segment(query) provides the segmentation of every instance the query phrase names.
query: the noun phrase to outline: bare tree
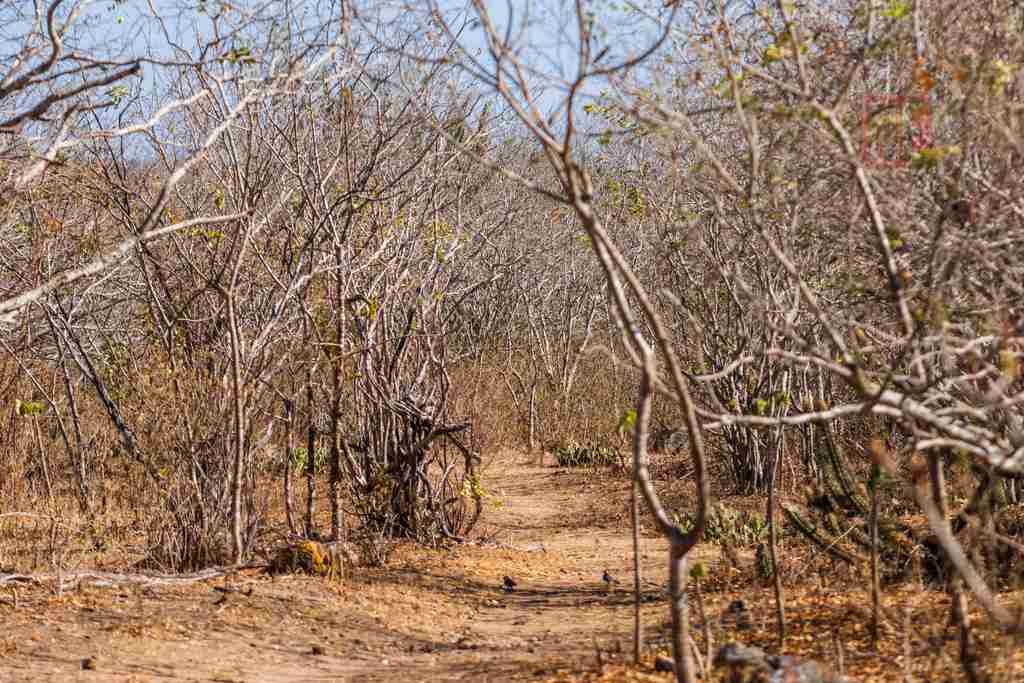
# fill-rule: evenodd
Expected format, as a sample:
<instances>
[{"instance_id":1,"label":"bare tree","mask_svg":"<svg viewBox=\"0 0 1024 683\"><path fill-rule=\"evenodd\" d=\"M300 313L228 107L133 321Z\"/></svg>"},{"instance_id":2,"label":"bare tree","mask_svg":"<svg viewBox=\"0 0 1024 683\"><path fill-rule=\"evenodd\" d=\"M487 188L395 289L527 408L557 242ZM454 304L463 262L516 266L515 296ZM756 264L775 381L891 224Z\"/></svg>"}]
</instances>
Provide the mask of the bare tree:
<instances>
[{"instance_id":1,"label":"bare tree","mask_svg":"<svg viewBox=\"0 0 1024 683\"><path fill-rule=\"evenodd\" d=\"M255 238L275 224L282 204L293 194L287 183L266 184L270 156L258 151L270 139L259 134L270 104L310 79L324 83L322 70L337 55L337 27L325 13L311 26L304 25L300 8L267 5L255 10L219 6L212 14L202 6L185 9L197 22L192 42L176 34L181 25L167 21L167 9L125 7L118 19L150 34L151 42L135 41L136 32L106 29L121 41L99 40L100 24L116 18L93 13L88 2L65 3L58 0L47 5L21 3L9 9L0 104L4 112L6 191L13 200L32 195L55 164L82 185L79 199L98 208L91 216L71 218L51 212L30 218L32 227L51 224L67 244L66 257L43 279L25 280L22 259L42 246L29 229L9 254L1 314L9 325L20 319L30 326L31 304L42 302L56 350L65 368L65 390L75 437L63 439L78 461L80 500L87 501L85 477L86 447L73 395L78 373L87 380L120 438L123 451L144 467L154 485L166 476L152 434L174 420L144 419L145 413L125 409L143 389L107 372L113 366L131 367L131 359L118 359L110 351L138 344L140 300L175 377L171 384L184 405L199 403L180 426L191 466L208 443L197 427L212 415L200 416L202 403L220 405L215 389L203 398L181 383L182 374L199 370L194 346L183 346L196 327L187 319L196 301L211 303L227 334L232 397L231 461L229 511L234 561L241 561L248 547L243 499L251 489L246 461L261 442L254 431L268 374L278 371L285 356L269 355L284 329L274 306L292 300L308 279L303 272L265 279L248 266ZM211 171L221 161L230 171L218 174L228 189L203 196L193 177ZM124 80L143 71L151 83L171 84L166 98L143 98L146 82ZM211 483L201 470L193 469L192 485ZM261 288L271 295L258 303L251 298ZM155 247L157 238L172 239L168 248ZM138 269L123 266L137 258ZM138 154L138 141L150 154ZM78 370L67 372L69 360Z\"/></svg>"},{"instance_id":2,"label":"bare tree","mask_svg":"<svg viewBox=\"0 0 1024 683\"><path fill-rule=\"evenodd\" d=\"M609 69L596 64L599 55L594 50L594 18L577 3L574 29L576 36L576 72L565 83L566 96L555 104L561 124L556 128L554 118L543 114L529 75L536 74L520 57L516 47L508 41L517 29L502 29L484 3L472 4L486 43L487 61L467 57L461 65L497 92L539 143L559 182L559 189L549 189L507 171L515 180L547 197L572 207L595 252L610 290L624 346L641 376L634 441L634 475L660 530L670 542L670 586L673 621L673 644L678 680L692 682L696 676L689 649L688 612L685 590L686 556L703 534L709 497L702 430L679 355L673 347L666 326L646 285L640 280L594 209L595 190L591 175L578 159L575 120L578 104L590 79L627 68L653 53L665 36L663 32L642 55ZM646 463L647 443L653 398L659 390L674 399L686 421L698 488L695 523L687 533L674 524L666 513L652 484ZM457 33L439 7L430 8L438 29L455 41ZM653 341L643 336L641 322L653 335Z\"/></svg>"},{"instance_id":3,"label":"bare tree","mask_svg":"<svg viewBox=\"0 0 1024 683\"><path fill-rule=\"evenodd\" d=\"M672 543L676 624L685 627L678 562L700 536L707 499L702 432L709 428L743 454L754 453L752 484L768 487L775 474L768 442L777 431L815 423L804 457L826 451L853 506L862 508L837 437L842 429L886 432L903 454L960 452L993 477L1015 478L1022 471L1019 279L1021 213L1015 172L1019 139L1013 109L1020 78L1010 65L1021 41L1009 33L1020 12L1008 3L998 12L1009 19L991 31L955 28L941 19L954 5L936 2L908 13L879 11L873 3L798 8L784 2L720 1L632 7L651 37L648 49L619 54L613 37L621 25L578 4L563 29L560 59L546 72L536 46L521 42L531 14L501 13L474 2L472 24L434 5L429 13L439 31L453 41L473 31L485 50L463 49L461 66L497 93L534 137L556 174L557 187L502 168L504 174L541 195L572 206L606 275L628 356L643 376L634 453L636 476L650 505L658 503L644 469L645 435L654 394L672 395L689 429L700 498L694 531L685 536L657 517ZM663 244L682 247L666 289L622 255L622 237L609 228L580 135L583 110L616 122L596 140L651 141L674 178L672 201L661 202L668 235ZM971 564L941 511L928 515L942 548L984 608L999 623L1010 625L1008 614ZM957 9L958 27L987 25L988 10ZM677 631L678 674L692 677L681 632ZM680 344L682 326L701 343Z\"/></svg>"},{"instance_id":4,"label":"bare tree","mask_svg":"<svg viewBox=\"0 0 1024 683\"><path fill-rule=\"evenodd\" d=\"M701 125L708 113L690 105L676 106L669 89L621 80L619 106L652 130L669 130L685 140L696 156L687 169L690 181L722 197L714 218L746 227L785 274L792 297L761 293L734 272L748 317L765 321L778 337L760 352L734 358L733 368L773 359L796 370L817 366L843 384L813 410L803 409L790 416L730 415L708 408L702 415L710 426L762 426L837 421L858 412L882 417L906 454L960 451L988 471L1015 476L1024 458L1019 433L1018 295L1006 258L1019 249L1020 216L1014 184L1006 184L1010 160L999 152L1018 124L1005 116L1018 83L1004 71L987 40L1016 51L1020 41L975 33L969 37L935 18L952 7L939 3L914 12L913 21L875 11L869 3L866 22L846 22L847 7L833 7L814 15L780 4L763 3L754 14L734 13L745 3L723 3L713 7L687 4L689 33L673 32L691 87L718 101L734 134L726 146L710 145ZM940 544L994 620L1008 625L1008 614L970 566L942 514L928 514ZM952 73L940 46L969 41L970 69ZM882 115L895 109L901 137L883 137ZM806 253L827 264L845 260L833 273L806 261ZM991 122L981 126L964 105L970 101ZM852 190L855 199L836 212L835 199ZM964 26L985 20L969 11L959 13Z\"/></svg>"}]
</instances>

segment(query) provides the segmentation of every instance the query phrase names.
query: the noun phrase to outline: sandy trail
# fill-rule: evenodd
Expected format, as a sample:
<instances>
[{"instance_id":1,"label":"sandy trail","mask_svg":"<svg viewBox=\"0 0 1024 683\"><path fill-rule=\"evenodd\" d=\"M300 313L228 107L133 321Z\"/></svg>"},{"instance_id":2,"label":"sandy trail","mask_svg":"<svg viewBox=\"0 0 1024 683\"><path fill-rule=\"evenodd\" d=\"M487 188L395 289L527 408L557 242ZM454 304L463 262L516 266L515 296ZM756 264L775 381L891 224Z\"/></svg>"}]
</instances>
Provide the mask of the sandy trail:
<instances>
[{"instance_id":1,"label":"sandy trail","mask_svg":"<svg viewBox=\"0 0 1024 683\"><path fill-rule=\"evenodd\" d=\"M247 597L231 595L223 602L213 583L147 590L89 587L57 598L51 588L23 589L16 610L10 597L1 607L8 628L0 641L0 681L227 681L518 680L543 678L561 667L576 668L594 660L595 646L629 652L632 627L631 544L626 513L629 483L540 465L521 456L506 456L486 472L485 487L496 494L480 526L486 536L498 542L458 546L447 551L412 550L388 566L337 584L306 577L240 579L253 593ZM645 578L644 622L650 635L660 634L667 612L663 594L667 547L662 539L645 533L642 550ZM507 573L518 585L511 593L501 590L501 579ZM601 579L605 569L620 582L607 587ZM95 669L83 671L82 660L94 656Z\"/></svg>"}]
</instances>

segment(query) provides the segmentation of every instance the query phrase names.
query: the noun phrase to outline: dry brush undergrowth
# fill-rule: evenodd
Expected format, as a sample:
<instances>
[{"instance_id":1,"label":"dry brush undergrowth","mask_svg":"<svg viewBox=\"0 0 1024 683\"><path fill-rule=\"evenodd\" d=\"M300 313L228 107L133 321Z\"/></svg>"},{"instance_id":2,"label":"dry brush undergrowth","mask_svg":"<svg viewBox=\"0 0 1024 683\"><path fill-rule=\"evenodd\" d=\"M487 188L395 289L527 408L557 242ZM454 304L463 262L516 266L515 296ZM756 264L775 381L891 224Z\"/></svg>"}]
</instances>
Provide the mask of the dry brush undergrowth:
<instances>
[{"instance_id":1,"label":"dry brush undergrowth","mask_svg":"<svg viewBox=\"0 0 1024 683\"><path fill-rule=\"evenodd\" d=\"M1024 446L1021 288L1023 15L1019 3L696 1L568 4L548 17L563 23L553 47L533 38L530 12L505 15L476 0L462 12L437 4L396 0L381 14L364 2L133 5L21 0L0 7L0 377L4 400L0 437L0 566L15 571L111 569L182 572L262 564L332 569L330 544L352 543L366 562L382 564L400 539L434 548L468 541L493 495L485 473L499 449L515 444L543 463L632 473L631 520L656 527L669 547L672 667L685 683L712 657L695 597L706 578L692 560L709 543L740 563L752 552L760 579L771 583L775 635L784 649L806 631L800 601L818 564L867 591L872 644L898 621L889 599L909 585L947 610L962 675L972 683L1003 670L1002 644L1019 637ZM171 6L203 29L179 41L168 19ZM633 647L643 639L637 601Z\"/></svg>"}]
</instances>

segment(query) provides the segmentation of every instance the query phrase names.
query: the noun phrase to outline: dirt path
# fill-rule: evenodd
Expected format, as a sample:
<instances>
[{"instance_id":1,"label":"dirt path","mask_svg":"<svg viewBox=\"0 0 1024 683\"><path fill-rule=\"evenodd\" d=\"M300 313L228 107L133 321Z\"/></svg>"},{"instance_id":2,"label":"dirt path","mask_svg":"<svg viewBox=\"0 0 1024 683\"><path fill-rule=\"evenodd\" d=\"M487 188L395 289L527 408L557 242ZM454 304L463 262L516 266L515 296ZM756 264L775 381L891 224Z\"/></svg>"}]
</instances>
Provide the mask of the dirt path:
<instances>
[{"instance_id":1,"label":"dirt path","mask_svg":"<svg viewBox=\"0 0 1024 683\"><path fill-rule=\"evenodd\" d=\"M509 455L491 467L484 485L494 494L481 525L485 535L498 543L467 544L443 552L402 547L384 570L359 571L340 584L307 577L241 577L235 584L252 595L222 594L215 590L222 582L148 590L90 587L55 597L52 587L23 590L16 603L10 592L1 606L6 630L0 637L0 681L223 681L516 680L545 678L561 667L575 668L594 660L595 645L629 651L632 624L631 545L625 511L629 483L546 467ZM666 550L662 540L645 534L643 553L647 583L644 621L653 637L667 615L662 591ZM511 575L518 585L511 593L501 590L502 576ZM601 580L605 568L622 582L608 587ZM83 669L84 659L93 657L94 669Z\"/></svg>"}]
</instances>

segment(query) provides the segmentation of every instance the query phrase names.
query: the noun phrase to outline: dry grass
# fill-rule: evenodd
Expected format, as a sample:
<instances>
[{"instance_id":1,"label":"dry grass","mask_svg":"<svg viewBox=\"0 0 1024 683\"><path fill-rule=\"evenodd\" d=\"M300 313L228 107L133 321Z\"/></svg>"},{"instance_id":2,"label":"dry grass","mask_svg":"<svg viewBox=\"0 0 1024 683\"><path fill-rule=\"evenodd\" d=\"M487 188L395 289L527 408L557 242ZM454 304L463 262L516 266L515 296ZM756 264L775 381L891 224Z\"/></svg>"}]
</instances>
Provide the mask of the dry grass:
<instances>
[{"instance_id":1,"label":"dry grass","mask_svg":"<svg viewBox=\"0 0 1024 683\"><path fill-rule=\"evenodd\" d=\"M375 680L536 679L559 681L668 680L651 669L654 654L667 652L668 635L664 543L646 520L644 530L644 633L649 646L642 667L629 666L631 613L627 478L611 470L568 469L537 465L537 456L491 451L484 472L487 510L473 542L430 548L397 543L385 567L354 567L342 580L292 575L273 577L257 570L191 585L139 587L82 582L60 590L53 582L8 584L0 593L7 629L0 641L13 680L69 680L93 656L89 680L294 680L294 675ZM834 663L836 638L842 645L846 670L853 680L878 681L956 679L959 673L955 631L947 626L947 595L913 583L886 588L881 644L877 652L869 646L866 580L854 570L836 565L793 537L785 537L783 559L790 625L784 653ZM145 511L136 506L153 493L104 483L105 504L91 520L78 512L72 492L64 486L54 501L60 520L47 517L45 495L24 482L10 492L32 501L32 516L0 517L0 552L5 566L21 572L89 567L123 572L148 555ZM737 639L777 651L772 592L755 573L752 546L732 549L705 543L695 552L710 570L703 589L715 644ZM1018 641L989 627L983 615L971 611L979 655L992 681L1012 681L1024 675ZM259 484L267 522L261 531L258 555L265 558L287 540L279 478L267 476ZM692 499L691 482L659 482L672 505L683 511ZM738 598L748 606L752 628L741 631L719 616ZM761 511L759 499L729 497L724 502L737 510ZM518 585L512 594L501 590L501 578L513 575ZM605 568L622 582L609 588L599 580ZM694 615L695 636L703 648L702 619ZM1010 606L1022 603L1020 593L1001 596ZM318 522L326 529L328 511L321 505ZM666 462L657 471L672 471Z\"/></svg>"}]
</instances>

